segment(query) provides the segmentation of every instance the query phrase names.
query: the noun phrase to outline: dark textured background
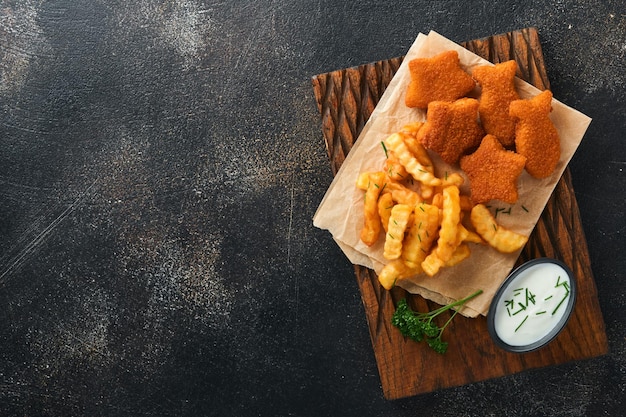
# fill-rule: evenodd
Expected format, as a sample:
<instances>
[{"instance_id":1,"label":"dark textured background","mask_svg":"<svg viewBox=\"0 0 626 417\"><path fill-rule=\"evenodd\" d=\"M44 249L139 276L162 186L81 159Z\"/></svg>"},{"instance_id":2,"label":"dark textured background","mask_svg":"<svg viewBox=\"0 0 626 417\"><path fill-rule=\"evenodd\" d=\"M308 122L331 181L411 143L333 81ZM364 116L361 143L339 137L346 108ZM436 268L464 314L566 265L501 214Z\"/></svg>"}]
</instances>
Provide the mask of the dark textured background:
<instances>
[{"instance_id":1,"label":"dark textured background","mask_svg":"<svg viewBox=\"0 0 626 417\"><path fill-rule=\"evenodd\" d=\"M503 416L616 416L626 407L625 238L625 168L626 6L622 0L508 1L245 1L223 2L195 0L0 0L0 416ZM609 339L609 355L395 401L384 400L353 269L326 232L313 228L311 218L332 178L310 80L316 74L403 55L419 33L434 30L458 42L527 27L538 27L554 97L594 118L570 165Z\"/></svg>"}]
</instances>

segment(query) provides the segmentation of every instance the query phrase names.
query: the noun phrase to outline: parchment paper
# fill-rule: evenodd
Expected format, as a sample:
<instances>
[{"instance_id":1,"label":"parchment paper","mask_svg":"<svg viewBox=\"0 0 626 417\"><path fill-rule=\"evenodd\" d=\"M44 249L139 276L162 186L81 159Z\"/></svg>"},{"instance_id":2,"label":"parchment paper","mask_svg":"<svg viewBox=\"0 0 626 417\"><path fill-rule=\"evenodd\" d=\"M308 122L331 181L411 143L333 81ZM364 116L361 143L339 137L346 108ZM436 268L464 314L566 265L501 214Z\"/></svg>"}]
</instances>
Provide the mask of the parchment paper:
<instances>
[{"instance_id":1,"label":"parchment paper","mask_svg":"<svg viewBox=\"0 0 626 417\"><path fill-rule=\"evenodd\" d=\"M360 241L360 233L363 223L363 191L356 188L357 178L361 172L381 170L385 159L384 151L380 143L389 135L398 131L407 123L426 120L426 111L405 106L404 97L410 78L408 62L415 58L433 56L447 50L456 50L459 54L461 65L469 73L474 66L492 64L433 31L427 35L419 34L342 165L330 186L313 218L315 226L329 231L338 245L352 263L370 268L379 273L386 262L383 256L384 235L371 248ZM521 251L511 254L503 254L485 245L471 244L471 257L453 267L443 268L434 278L423 274L396 283L409 292L417 294L442 305L463 298L479 289L484 290L481 295L471 300L460 313L468 317L486 315L493 296L514 265ZM579 145L591 120L588 116L553 99L551 118L559 134L561 142L561 158L552 175L546 179L538 180L523 172L518 181L519 200L514 206L495 200L490 203L493 213L496 208L501 209L496 219L500 224L517 232L530 235L565 168ZM461 190L467 192L468 179L458 167L445 164L437 155L430 153L436 168L436 174L440 176L444 172L458 172L467 179ZM525 99L536 95L541 91L522 80L516 79L516 86L521 97Z\"/></svg>"}]
</instances>

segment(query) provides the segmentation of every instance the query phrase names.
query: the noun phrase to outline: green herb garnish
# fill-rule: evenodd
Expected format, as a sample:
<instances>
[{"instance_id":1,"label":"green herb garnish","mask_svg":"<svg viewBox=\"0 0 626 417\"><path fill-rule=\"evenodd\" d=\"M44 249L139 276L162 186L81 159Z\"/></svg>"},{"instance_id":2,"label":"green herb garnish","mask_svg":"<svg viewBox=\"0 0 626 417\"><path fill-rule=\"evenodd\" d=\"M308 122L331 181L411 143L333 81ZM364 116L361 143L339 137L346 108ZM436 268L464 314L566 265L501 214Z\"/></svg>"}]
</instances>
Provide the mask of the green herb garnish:
<instances>
[{"instance_id":1,"label":"green herb garnish","mask_svg":"<svg viewBox=\"0 0 626 417\"><path fill-rule=\"evenodd\" d=\"M445 329L449 324L458 312L458 308L453 313L443 326L439 327L434 321L435 317L455 307L461 307L468 301L482 293L482 290L479 290L467 297L427 313L422 313L414 311L410 308L406 299L402 299L398 302L396 310L391 319L391 323L400 330L401 334L417 342L425 340L430 347L438 353L442 354L447 351L448 343L442 340L442 335Z\"/></svg>"}]
</instances>

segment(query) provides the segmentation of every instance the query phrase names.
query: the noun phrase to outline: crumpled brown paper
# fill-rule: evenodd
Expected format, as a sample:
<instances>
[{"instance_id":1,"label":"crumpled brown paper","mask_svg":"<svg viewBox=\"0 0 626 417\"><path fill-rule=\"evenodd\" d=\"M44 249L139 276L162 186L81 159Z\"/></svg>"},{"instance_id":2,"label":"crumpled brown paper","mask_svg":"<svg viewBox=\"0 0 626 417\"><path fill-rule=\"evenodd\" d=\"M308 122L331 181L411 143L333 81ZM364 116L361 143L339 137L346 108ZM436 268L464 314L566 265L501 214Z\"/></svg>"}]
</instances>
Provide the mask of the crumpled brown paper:
<instances>
[{"instance_id":1,"label":"crumpled brown paper","mask_svg":"<svg viewBox=\"0 0 626 417\"><path fill-rule=\"evenodd\" d=\"M407 63L414 58L434 56L446 50L458 50L461 66L469 73L474 66L492 64L435 32L431 32L427 35L420 34L407 53L402 63L330 186L314 216L313 222L316 227L329 230L334 239L352 263L374 269L378 274L386 262L383 256L383 238L370 248L360 241L360 232L363 225L363 192L357 189L355 185L360 172L381 170L385 159L384 151L380 143L389 135L400 130L407 123L427 120L425 111L407 107L404 103L404 94L410 79ZM472 256L454 267L443 268L434 278L422 274L397 284L409 292L417 294L442 305L463 298L479 289L483 291L481 295L469 301L460 313L468 317L487 314L490 302L501 283L510 272L520 253L503 254L487 246L471 244ZM591 119L578 111L567 106L554 99L552 103L553 110L550 116L561 138L561 158L552 175L546 179L538 180L524 172L519 179L519 197L517 205L510 205L497 201L492 202L492 208L511 209L510 214L498 215L497 220L500 224L517 232L530 235L563 172L582 139ZM529 98L541 92L537 88L517 78L516 85L521 98ZM459 168L446 165L437 155L431 154L439 176L444 172L458 172L466 178ZM467 192L468 179L461 190Z\"/></svg>"}]
</instances>

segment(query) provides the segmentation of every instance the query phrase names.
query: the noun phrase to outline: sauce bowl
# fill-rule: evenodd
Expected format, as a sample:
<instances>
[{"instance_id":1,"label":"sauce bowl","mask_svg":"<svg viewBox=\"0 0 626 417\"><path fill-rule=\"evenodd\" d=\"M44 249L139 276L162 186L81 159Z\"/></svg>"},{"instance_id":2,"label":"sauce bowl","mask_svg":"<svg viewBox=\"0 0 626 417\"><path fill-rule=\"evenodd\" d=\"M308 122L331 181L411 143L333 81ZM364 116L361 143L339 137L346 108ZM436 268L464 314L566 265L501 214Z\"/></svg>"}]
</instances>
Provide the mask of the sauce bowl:
<instances>
[{"instance_id":1,"label":"sauce bowl","mask_svg":"<svg viewBox=\"0 0 626 417\"><path fill-rule=\"evenodd\" d=\"M487 317L487 323L489 334L498 346L510 352L523 353L536 350L544 346L554 339L565 326L574 308L576 297L576 284L574 275L568 266L560 260L548 258L537 258L523 264L511 272L497 291L491 303Z\"/></svg>"}]
</instances>

